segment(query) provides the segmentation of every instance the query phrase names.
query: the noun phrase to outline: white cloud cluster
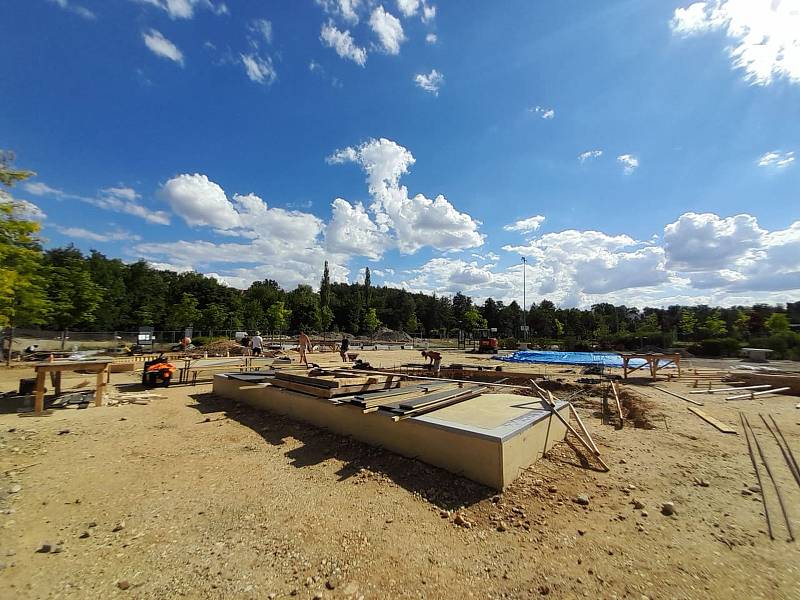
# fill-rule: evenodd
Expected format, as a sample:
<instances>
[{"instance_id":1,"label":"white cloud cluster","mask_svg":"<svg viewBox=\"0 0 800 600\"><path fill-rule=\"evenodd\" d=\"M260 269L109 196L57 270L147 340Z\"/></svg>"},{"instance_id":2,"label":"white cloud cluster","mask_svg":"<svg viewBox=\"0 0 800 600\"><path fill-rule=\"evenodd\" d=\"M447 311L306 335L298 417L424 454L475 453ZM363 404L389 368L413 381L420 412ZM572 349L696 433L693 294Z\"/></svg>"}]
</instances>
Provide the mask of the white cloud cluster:
<instances>
[{"instance_id":1,"label":"white cloud cluster","mask_svg":"<svg viewBox=\"0 0 800 600\"><path fill-rule=\"evenodd\" d=\"M349 30L342 31L337 28L332 21L329 21L322 26L320 37L321 41L327 46L334 49L338 55L342 58L348 59L363 67L367 59L367 53L366 49L356 45Z\"/></svg>"},{"instance_id":2,"label":"white cloud cluster","mask_svg":"<svg viewBox=\"0 0 800 600\"><path fill-rule=\"evenodd\" d=\"M588 160L598 158L603 155L603 151L599 149L591 150L580 153L578 157L581 163L583 163Z\"/></svg>"},{"instance_id":3,"label":"white cloud cluster","mask_svg":"<svg viewBox=\"0 0 800 600\"><path fill-rule=\"evenodd\" d=\"M432 200L420 194L410 198L406 187L400 185L399 180L415 162L413 155L405 148L389 139L371 139L357 147L348 147L338 151L328 158L330 164L352 162L360 165L366 173L369 191L373 200L369 208L373 216L371 222L387 239L386 246L394 245L402 252L410 255L426 245L444 251L477 247L483 244L484 236L478 232L479 223L468 214L460 212L441 194Z\"/></svg>"},{"instance_id":4,"label":"white cloud cluster","mask_svg":"<svg viewBox=\"0 0 800 600\"><path fill-rule=\"evenodd\" d=\"M240 54L241 60L248 78L255 83L270 85L276 80L277 74L270 57L263 57L256 53Z\"/></svg>"},{"instance_id":5,"label":"white cloud cluster","mask_svg":"<svg viewBox=\"0 0 800 600\"><path fill-rule=\"evenodd\" d=\"M96 16L94 12L83 6L70 2L70 0L49 0L53 3L63 9L73 13L87 20L95 20Z\"/></svg>"},{"instance_id":6,"label":"white cloud cluster","mask_svg":"<svg viewBox=\"0 0 800 600\"><path fill-rule=\"evenodd\" d=\"M190 19L194 17L196 7L205 8L218 15L229 14L228 6L222 2L215 4L210 0L133 0L136 2L151 5L164 11L173 19Z\"/></svg>"},{"instance_id":7,"label":"white cloud cluster","mask_svg":"<svg viewBox=\"0 0 800 600\"><path fill-rule=\"evenodd\" d=\"M369 20L369 24L372 30L377 36L383 49L387 54L396 55L400 53L400 46L406 39L400 20L390 13L386 11L382 5L378 5L372 12Z\"/></svg>"},{"instance_id":8,"label":"white cloud cluster","mask_svg":"<svg viewBox=\"0 0 800 600\"><path fill-rule=\"evenodd\" d=\"M169 215L163 211L150 209L140 203L140 196L133 188L123 187L114 187L103 189L94 197L71 194L50 186L43 182L25 182L22 187L28 192L34 195L44 197L50 197L62 200L75 200L89 204L105 210L127 214L141 218L151 223L166 225L170 223Z\"/></svg>"},{"instance_id":9,"label":"white cloud cluster","mask_svg":"<svg viewBox=\"0 0 800 600\"><path fill-rule=\"evenodd\" d=\"M524 233L531 233L539 229L541 225L545 220L545 217L541 215L537 215L532 217L516 221L513 223L505 225L503 229L507 231L518 231Z\"/></svg>"},{"instance_id":10,"label":"white cloud cluster","mask_svg":"<svg viewBox=\"0 0 800 600\"><path fill-rule=\"evenodd\" d=\"M414 16L417 12L421 4L421 0L397 0L397 4L398 10L404 17L408 18Z\"/></svg>"},{"instance_id":11,"label":"white cloud cluster","mask_svg":"<svg viewBox=\"0 0 800 600\"><path fill-rule=\"evenodd\" d=\"M676 9L670 24L674 33L686 36L721 30L733 41L727 50L735 68L744 70L746 80L757 85L769 85L777 78L784 78L793 83L800 83L800 8L795 0L711 0L706 2L696 2L685 8Z\"/></svg>"},{"instance_id":12,"label":"white cloud cluster","mask_svg":"<svg viewBox=\"0 0 800 600\"><path fill-rule=\"evenodd\" d=\"M261 18L263 19L256 19L252 21L249 27L250 31L256 34L268 44L272 44L273 28L271 21Z\"/></svg>"},{"instance_id":13,"label":"white cloud cluster","mask_svg":"<svg viewBox=\"0 0 800 600\"><path fill-rule=\"evenodd\" d=\"M438 41L438 36L434 33L431 32L427 34L426 34L425 42L431 45L435 45Z\"/></svg>"},{"instance_id":14,"label":"white cloud cluster","mask_svg":"<svg viewBox=\"0 0 800 600\"><path fill-rule=\"evenodd\" d=\"M537 106L527 109L531 112L537 115L541 118L546 120L550 120L554 118L555 114L555 110L553 108L549 108L537 105Z\"/></svg>"},{"instance_id":15,"label":"white cloud cluster","mask_svg":"<svg viewBox=\"0 0 800 600\"><path fill-rule=\"evenodd\" d=\"M184 56L180 49L168 39L164 37L162 33L154 29L150 29L148 32L143 32L142 36L145 44L154 54L172 61L182 66L184 65Z\"/></svg>"},{"instance_id":16,"label":"white cloud cluster","mask_svg":"<svg viewBox=\"0 0 800 600\"><path fill-rule=\"evenodd\" d=\"M71 227L55 226L55 229L65 236L81 240L87 240L95 242L126 241L137 241L141 240L141 236L122 230L118 229L100 233L79 227Z\"/></svg>"},{"instance_id":17,"label":"white cloud cluster","mask_svg":"<svg viewBox=\"0 0 800 600\"><path fill-rule=\"evenodd\" d=\"M444 75L435 69L432 69L430 73L426 74L423 73L414 75L414 79L416 86L438 97L440 87L444 84Z\"/></svg>"},{"instance_id":18,"label":"white cloud cluster","mask_svg":"<svg viewBox=\"0 0 800 600\"><path fill-rule=\"evenodd\" d=\"M617 160L623 167L624 173L629 175L633 173L639 166L639 162L638 158L631 154L618 155Z\"/></svg>"},{"instance_id":19,"label":"white cloud cluster","mask_svg":"<svg viewBox=\"0 0 800 600\"><path fill-rule=\"evenodd\" d=\"M423 5L422 14L422 21L427 24L433 22L437 14L437 10L435 5L429 5L423 0L422 7Z\"/></svg>"},{"instance_id":20,"label":"white cloud cluster","mask_svg":"<svg viewBox=\"0 0 800 600\"><path fill-rule=\"evenodd\" d=\"M664 228L663 244L655 237L649 241L638 241L627 235L571 230L545 234L522 245L504 246L504 251L528 257L527 267L518 263L500 270L493 264L483 264L484 256L474 254L475 261L444 257L433 259L418 268L402 272L391 284L425 292L450 293L462 291L480 300L489 296L506 301L522 300L522 269L526 268L527 300L537 302L544 297L565 306L589 306L600 301L637 306L666 306L672 304L744 304L756 302L786 302L788 290L800 295L800 220L785 229L765 231L751 214L723 217L713 214L685 213Z\"/></svg>"},{"instance_id":21,"label":"white cloud cluster","mask_svg":"<svg viewBox=\"0 0 800 600\"><path fill-rule=\"evenodd\" d=\"M795 160L795 152L783 152L775 150L777 151L767 152L758 159L757 164L762 167L768 167L783 168L792 164Z\"/></svg>"},{"instance_id":22,"label":"white cloud cluster","mask_svg":"<svg viewBox=\"0 0 800 600\"><path fill-rule=\"evenodd\" d=\"M317 5L321 6L325 12L332 15L341 16L342 19L354 25L359 22L358 10L362 4L362 0L315 0Z\"/></svg>"}]
</instances>

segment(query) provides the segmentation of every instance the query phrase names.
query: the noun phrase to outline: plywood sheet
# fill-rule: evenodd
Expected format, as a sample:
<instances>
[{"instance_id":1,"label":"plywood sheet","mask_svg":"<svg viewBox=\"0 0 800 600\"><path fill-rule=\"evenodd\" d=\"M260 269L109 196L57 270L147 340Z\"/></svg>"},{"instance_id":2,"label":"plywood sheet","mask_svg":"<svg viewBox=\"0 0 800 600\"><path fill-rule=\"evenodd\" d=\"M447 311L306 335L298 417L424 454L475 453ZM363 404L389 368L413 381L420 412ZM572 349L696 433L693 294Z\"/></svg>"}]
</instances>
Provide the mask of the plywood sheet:
<instances>
[{"instance_id":1,"label":"plywood sheet","mask_svg":"<svg viewBox=\"0 0 800 600\"><path fill-rule=\"evenodd\" d=\"M438 419L450 421L454 423L485 429L494 429L509 421L525 415L541 408L541 403L534 399L514 394L502 393L498 394L484 394L480 396L436 411L429 414Z\"/></svg>"}]
</instances>

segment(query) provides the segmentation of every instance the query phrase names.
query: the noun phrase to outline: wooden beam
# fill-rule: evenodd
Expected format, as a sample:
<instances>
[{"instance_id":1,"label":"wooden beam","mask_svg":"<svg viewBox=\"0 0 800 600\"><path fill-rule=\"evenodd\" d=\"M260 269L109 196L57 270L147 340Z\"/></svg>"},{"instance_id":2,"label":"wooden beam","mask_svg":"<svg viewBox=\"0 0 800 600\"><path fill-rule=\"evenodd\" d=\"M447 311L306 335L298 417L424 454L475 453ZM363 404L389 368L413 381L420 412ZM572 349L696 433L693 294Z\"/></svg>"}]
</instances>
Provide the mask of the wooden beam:
<instances>
[{"instance_id":1,"label":"wooden beam","mask_svg":"<svg viewBox=\"0 0 800 600\"><path fill-rule=\"evenodd\" d=\"M688 410L696 415L716 428L720 431L724 433L737 434L737 431L726 424L720 421L693 407L687 407Z\"/></svg>"},{"instance_id":2,"label":"wooden beam","mask_svg":"<svg viewBox=\"0 0 800 600\"><path fill-rule=\"evenodd\" d=\"M673 392L664 388L658 387L654 387L654 389L658 390L678 398L691 403L700 406L705 405L701 402L694 400Z\"/></svg>"},{"instance_id":3,"label":"wooden beam","mask_svg":"<svg viewBox=\"0 0 800 600\"><path fill-rule=\"evenodd\" d=\"M751 392L748 394L726 397L726 401L734 400L747 399L751 399L755 397L770 394L774 394L792 389L789 387L781 387L783 388L778 388L766 390L758 392Z\"/></svg>"}]
</instances>

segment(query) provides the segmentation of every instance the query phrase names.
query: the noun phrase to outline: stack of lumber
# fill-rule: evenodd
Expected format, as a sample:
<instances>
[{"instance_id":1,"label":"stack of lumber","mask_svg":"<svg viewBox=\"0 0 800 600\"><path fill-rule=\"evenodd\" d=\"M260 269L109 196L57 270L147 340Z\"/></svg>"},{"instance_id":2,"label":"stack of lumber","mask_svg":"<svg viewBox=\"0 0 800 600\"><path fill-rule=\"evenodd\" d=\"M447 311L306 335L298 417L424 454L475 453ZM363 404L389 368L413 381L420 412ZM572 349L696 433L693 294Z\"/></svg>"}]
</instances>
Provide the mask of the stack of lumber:
<instances>
[{"instance_id":1,"label":"stack of lumber","mask_svg":"<svg viewBox=\"0 0 800 600\"><path fill-rule=\"evenodd\" d=\"M286 389L323 398L352 395L364 392L384 390L400 387L402 378L400 375L374 375L352 374L338 371L304 372L290 372L286 370L276 371L272 385Z\"/></svg>"}]
</instances>

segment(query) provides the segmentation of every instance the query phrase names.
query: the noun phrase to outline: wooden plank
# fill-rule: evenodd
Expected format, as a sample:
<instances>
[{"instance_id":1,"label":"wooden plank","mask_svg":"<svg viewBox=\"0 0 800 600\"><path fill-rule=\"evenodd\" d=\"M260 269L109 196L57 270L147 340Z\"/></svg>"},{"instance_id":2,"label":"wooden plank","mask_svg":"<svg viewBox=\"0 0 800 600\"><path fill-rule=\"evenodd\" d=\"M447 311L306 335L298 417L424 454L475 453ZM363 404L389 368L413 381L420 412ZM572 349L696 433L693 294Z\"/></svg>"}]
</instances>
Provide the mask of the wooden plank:
<instances>
[{"instance_id":1,"label":"wooden plank","mask_svg":"<svg viewBox=\"0 0 800 600\"><path fill-rule=\"evenodd\" d=\"M724 433L737 434L737 431L726 424L720 421L693 407L687 407L688 410L696 415L716 428L720 431Z\"/></svg>"},{"instance_id":2,"label":"wooden plank","mask_svg":"<svg viewBox=\"0 0 800 600\"><path fill-rule=\"evenodd\" d=\"M332 376L306 376L277 372L276 379L280 380L296 382L304 385L314 386L333 389L341 387L377 383L384 383L393 378L382 376L366 376L362 375L338 377ZM395 378L400 379L398 374Z\"/></svg>"},{"instance_id":3,"label":"wooden plank","mask_svg":"<svg viewBox=\"0 0 800 600\"><path fill-rule=\"evenodd\" d=\"M618 417L620 421L620 425L624 427L624 419L623 415L620 401L618 393L615 384L612 380L611 386L615 400L618 413Z\"/></svg>"},{"instance_id":4,"label":"wooden plank","mask_svg":"<svg viewBox=\"0 0 800 600\"><path fill-rule=\"evenodd\" d=\"M37 368L36 375L35 401L34 406L34 414L38 416L43 413L44 405L44 393L46 378L46 371Z\"/></svg>"},{"instance_id":5,"label":"wooden plank","mask_svg":"<svg viewBox=\"0 0 800 600\"><path fill-rule=\"evenodd\" d=\"M401 415L392 416L393 421L399 421L429 413L452 405L467 400L474 398L487 391L489 387L479 387L472 390L447 398L435 403L406 412Z\"/></svg>"},{"instance_id":6,"label":"wooden plank","mask_svg":"<svg viewBox=\"0 0 800 600\"><path fill-rule=\"evenodd\" d=\"M377 391L399 387L400 381L382 383L380 382L333 388L326 388L289 381L283 381L275 379L270 384L274 386L323 398L331 398L335 396L340 396L353 395L369 391Z\"/></svg>"},{"instance_id":7,"label":"wooden plank","mask_svg":"<svg viewBox=\"0 0 800 600\"><path fill-rule=\"evenodd\" d=\"M696 405L701 406L705 405L703 403L686 397L673 392L664 388L658 387L654 387L654 389L658 390L678 398Z\"/></svg>"},{"instance_id":8,"label":"wooden plank","mask_svg":"<svg viewBox=\"0 0 800 600\"><path fill-rule=\"evenodd\" d=\"M725 392L733 392L743 390L752 390L769 388L772 387L768 384L763 385L758 385L741 387L737 387L719 388L704 390L693 390L688 393L692 394L710 393Z\"/></svg>"},{"instance_id":9,"label":"wooden plank","mask_svg":"<svg viewBox=\"0 0 800 600\"><path fill-rule=\"evenodd\" d=\"M470 388L456 389L420 396L399 402L399 408L405 411L418 409L443 400L472 391L478 386L474 386Z\"/></svg>"},{"instance_id":10,"label":"wooden plank","mask_svg":"<svg viewBox=\"0 0 800 600\"><path fill-rule=\"evenodd\" d=\"M789 387L781 387L783 388L778 388L766 390L758 392L751 392L748 394L726 397L726 401L735 400L745 399L749 399L753 398L757 396L761 396L769 394L774 394L792 389Z\"/></svg>"}]
</instances>

